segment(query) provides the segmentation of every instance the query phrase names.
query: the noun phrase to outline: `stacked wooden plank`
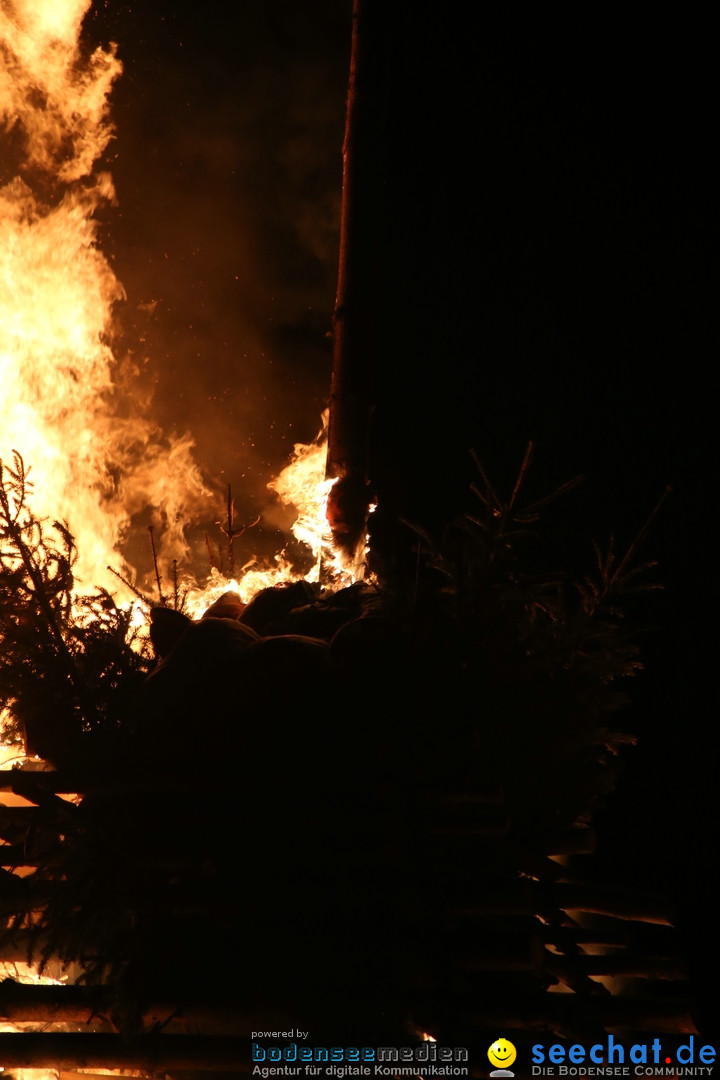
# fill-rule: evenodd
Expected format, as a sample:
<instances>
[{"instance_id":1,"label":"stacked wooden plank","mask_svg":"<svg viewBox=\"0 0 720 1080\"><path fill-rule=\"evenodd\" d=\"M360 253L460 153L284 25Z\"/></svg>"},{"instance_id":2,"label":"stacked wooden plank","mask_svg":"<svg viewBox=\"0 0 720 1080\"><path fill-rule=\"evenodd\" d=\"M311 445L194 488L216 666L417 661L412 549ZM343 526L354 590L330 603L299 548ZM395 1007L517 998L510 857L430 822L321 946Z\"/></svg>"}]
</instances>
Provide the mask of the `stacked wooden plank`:
<instances>
[{"instance_id":1,"label":"stacked wooden plank","mask_svg":"<svg viewBox=\"0 0 720 1080\"><path fill-rule=\"evenodd\" d=\"M464 791L461 785L442 785L435 790L402 791L397 810L378 823L367 817L367 833L386 846L379 865L388 871L388 925L360 929L369 936L363 947L380 952L392 946L392 977L403 999L398 1010L420 1029L457 1044L482 1042L486 1032L547 1032L560 1039L579 1041L610 1031L633 1040L654 1033L695 1033L689 988L673 935L671 913L662 898L592 879L593 834L587 827L518 837L509 818L500 786ZM144 1010L145 1032L128 1041L108 1022L109 987L23 985L8 979L0 985L0 1021L20 1025L42 1025L44 1030L0 1035L0 1063L6 1066L55 1067L74 1080L76 1068L142 1069L152 1074L197 1068L238 1077L252 1071L247 1048L251 1025L246 994L229 995L220 983L217 995L197 994L191 986L178 986L171 1000L151 1002ZM41 904L44 888L62 888L62 882L31 883L18 875L38 864L61 833L63 819L73 814L75 806L57 796L92 789L93 782L55 772L1 772L0 791L24 795L28 805L0 806L0 837L6 844L0 855L0 903L5 907L17 889L33 887ZM28 931L19 927L1 941L0 959L15 963L27 957ZM242 901L228 897L228 905L242 915ZM274 1027L271 1008L264 1026Z\"/></svg>"}]
</instances>

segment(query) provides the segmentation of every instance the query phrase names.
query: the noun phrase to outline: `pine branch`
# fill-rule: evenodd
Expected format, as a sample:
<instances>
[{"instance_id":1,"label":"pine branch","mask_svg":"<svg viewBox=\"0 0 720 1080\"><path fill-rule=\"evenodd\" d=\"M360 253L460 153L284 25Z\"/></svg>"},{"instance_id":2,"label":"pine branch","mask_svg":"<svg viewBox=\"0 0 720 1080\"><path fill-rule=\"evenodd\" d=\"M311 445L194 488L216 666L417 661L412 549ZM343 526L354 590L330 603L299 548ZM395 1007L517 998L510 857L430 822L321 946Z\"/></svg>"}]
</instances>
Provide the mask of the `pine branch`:
<instances>
[{"instance_id":1,"label":"pine branch","mask_svg":"<svg viewBox=\"0 0 720 1080\"><path fill-rule=\"evenodd\" d=\"M150 609L155 606L150 598L149 598L134 585L123 575L113 567L108 565L106 569L114 575L120 581L139 599Z\"/></svg>"},{"instance_id":2,"label":"pine branch","mask_svg":"<svg viewBox=\"0 0 720 1080\"><path fill-rule=\"evenodd\" d=\"M47 633L56 650L65 673L75 688L80 701L84 698L83 687L77 668L68 649L49 594L46 587L48 579L35 560L25 538L31 523L22 519L27 493L27 476L21 455L13 450L15 469L7 469L0 459L0 513L5 523L3 533L12 541L32 587L30 591L45 621L38 620L38 627ZM57 560L59 581L56 594L66 593L66 609L70 603L69 596L73 583L71 568L74 557L74 541L66 526L57 526L66 544L66 553L63 558L55 552L51 554ZM9 491L13 491L15 507L11 506ZM10 486L5 484L5 471L10 475Z\"/></svg>"},{"instance_id":3,"label":"pine branch","mask_svg":"<svg viewBox=\"0 0 720 1080\"><path fill-rule=\"evenodd\" d=\"M159 605L163 607L167 606L165 598L162 589L162 582L159 567L154 537L154 529L152 525L148 525L148 530L150 537L151 548L155 575L158 589Z\"/></svg>"}]
</instances>

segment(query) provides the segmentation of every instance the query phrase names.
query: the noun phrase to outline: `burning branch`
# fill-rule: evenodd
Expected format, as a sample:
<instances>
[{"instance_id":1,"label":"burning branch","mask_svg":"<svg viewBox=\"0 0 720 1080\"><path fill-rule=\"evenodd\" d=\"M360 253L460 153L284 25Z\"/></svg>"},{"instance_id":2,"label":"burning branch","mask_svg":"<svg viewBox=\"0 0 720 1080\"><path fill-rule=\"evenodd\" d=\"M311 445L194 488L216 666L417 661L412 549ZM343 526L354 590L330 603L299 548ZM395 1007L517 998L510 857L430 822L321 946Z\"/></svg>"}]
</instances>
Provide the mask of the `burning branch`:
<instances>
[{"instance_id":1,"label":"burning branch","mask_svg":"<svg viewBox=\"0 0 720 1080\"><path fill-rule=\"evenodd\" d=\"M228 577L234 578L234 540L244 534L247 529L256 526L260 519L260 514L251 522L243 525L237 529L234 526L234 501L230 484L227 485L227 509L226 526L221 526L221 530L228 540ZM206 539L209 547L209 541L206 533Z\"/></svg>"},{"instance_id":2,"label":"burning branch","mask_svg":"<svg viewBox=\"0 0 720 1080\"><path fill-rule=\"evenodd\" d=\"M162 581L159 569L157 554L154 537L154 530L152 525L148 525L148 530L150 538L153 562L158 591L159 601L160 606L167 606L162 591Z\"/></svg>"},{"instance_id":3,"label":"burning branch","mask_svg":"<svg viewBox=\"0 0 720 1080\"><path fill-rule=\"evenodd\" d=\"M143 593L122 574L110 565L105 568L128 588L139 600L149 608L153 607L152 600Z\"/></svg>"}]
</instances>

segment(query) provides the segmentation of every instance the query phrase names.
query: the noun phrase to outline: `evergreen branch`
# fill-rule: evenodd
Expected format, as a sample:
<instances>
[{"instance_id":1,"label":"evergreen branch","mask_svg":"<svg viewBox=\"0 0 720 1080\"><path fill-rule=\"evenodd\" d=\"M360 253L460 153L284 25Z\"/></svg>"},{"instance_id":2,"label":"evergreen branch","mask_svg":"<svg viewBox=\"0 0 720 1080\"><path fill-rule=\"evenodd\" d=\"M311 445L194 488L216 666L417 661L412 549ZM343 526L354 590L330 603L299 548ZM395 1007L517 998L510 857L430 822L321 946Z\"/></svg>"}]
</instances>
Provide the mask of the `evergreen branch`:
<instances>
[{"instance_id":1,"label":"evergreen branch","mask_svg":"<svg viewBox=\"0 0 720 1080\"><path fill-rule=\"evenodd\" d=\"M532 458L534 450L534 444L530 440L527 445L514 487L511 495L506 507L507 512L511 511L515 504L518 495L525 480Z\"/></svg>"},{"instance_id":2,"label":"evergreen branch","mask_svg":"<svg viewBox=\"0 0 720 1080\"><path fill-rule=\"evenodd\" d=\"M668 485L663 494L646 521L629 547L616 572L618 579L620 579L625 571L626 566L634 557L636 552L646 538L652 526L662 507L672 490L671 486Z\"/></svg>"},{"instance_id":3,"label":"evergreen branch","mask_svg":"<svg viewBox=\"0 0 720 1080\"><path fill-rule=\"evenodd\" d=\"M82 682L59 625L53 607L46 590L46 582L25 541L23 527L20 523L20 516L25 503L26 475L22 457L14 450L16 470L13 477L18 483L17 509L13 515L7 490L3 480L3 464L0 459L0 508L6 523L6 533L13 542L32 586L31 593L44 617L44 623L67 675L79 696L80 700L84 698ZM69 591L73 580L70 574L70 581L61 582L61 587ZM70 543L74 543L66 527L63 533Z\"/></svg>"},{"instance_id":4,"label":"evergreen branch","mask_svg":"<svg viewBox=\"0 0 720 1080\"><path fill-rule=\"evenodd\" d=\"M527 514L535 514L537 510L555 501L584 482L584 475L579 475L561 485L550 494L534 502L523 511L523 516Z\"/></svg>"},{"instance_id":5,"label":"evergreen branch","mask_svg":"<svg viewBox=\"0 0 720 1080\"><path fill-rule=\"evenodd\" d=\"M162 584L157 555L156 547L154 537L154 529L152 525L148 525L148 530L150 537L151 549L156 580L158 589L159 605L163 607L167 606L165 598L162 591Z\"/></svg>"},{"instance_id":6,"label":"evergreen branch","mask_svg":"<svg viewBox=\"0 0 720 1080\"><path fill-rule=\"evenodd\" d=\"M486 473L483 465L475 450L471 448L470 452L474 462L485 486L485 493L482 493L475 485L471 485L471 489L481 500L488 508L500 510L502 504L489 479Z\"/></svg>"},{"instance_id":7,"label":"evergreen branch","mask_svg":"<svg viewBox=\"0 0 720 1080\"><path fill-rule=\"evenodd\" d=\"M154 607L153 601L144 594L123 575L109 564L106 569L110 572L120 581L139 599L150 609L150 608Z\"/></svg>"}]
</instances>

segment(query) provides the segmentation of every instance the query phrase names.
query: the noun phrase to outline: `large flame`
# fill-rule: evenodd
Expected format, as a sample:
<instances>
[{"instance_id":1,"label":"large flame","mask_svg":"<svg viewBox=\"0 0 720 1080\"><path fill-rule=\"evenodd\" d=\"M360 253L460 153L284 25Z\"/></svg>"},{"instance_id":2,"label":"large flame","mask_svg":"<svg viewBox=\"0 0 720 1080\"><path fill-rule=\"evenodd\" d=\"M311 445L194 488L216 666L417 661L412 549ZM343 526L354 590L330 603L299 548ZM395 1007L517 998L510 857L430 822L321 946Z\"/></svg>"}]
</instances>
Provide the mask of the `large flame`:
<instances>
[{"instance_id":1,"label":"large flame","mask_svg":"<svg viewBox=\"0 0 720 1080\"><path fill-rule=\"evenodd\" d=\"M166 438L117 384L118 365L110 344L113 306L124 298L124 290L98 245L96 211L114 200L112 177L96 166L113 134L108 112L108 95L121 70L114 45L83 56L79 32L91 0L10 0L0 12L0 135L4 131L15 173L0 179L0 460L18 450L31 470L33 510L38 516L66 521L78 545L76 576L80 591L102 585L118 592L119 582L107 569L109 563L133 577L120 552L134 516L149 507L168 560L188 552L182 528L210 508L210 498L193 458L191 436ZM317 564L310 577L318 580L321 564L334 584L346 584L362 571L339 564L324 517L329 483L325 478L325 434L309 446L296 445L292 462L269 486L299 513L292 533L311 548ZM216 573L207 588L194 591L195 611L231 585L247 600L261 588L298 577L281 554L270 567L246 566L234 583Z\"/></svg>"},{"instance_id":2,"label":"large flame","mask_svg":"<svg viewBox=\"0 0 720 1080\"><path fill-rule=\"evenodd\" d=\"M83 589L99 584L118 589L106 566L124 564L119 549L134 514L150 505L174 555L186 549L181 525L207 504L207 493L192 457L192 439L166 439L136 405L130 408L113 380L117 367L108 338L114 304L123 298L123 289L97 244L96 210L115 198L110 174L94 167L113 134L108 117L108 93L121 68L113 46L84 58L79 45L80 27L91 0L11 0L0 13L0 126L9 148L5 158L15 159L15 175L1 177L0 203L0 459L17 450L32 469L33 505L36 514L66 521L78 544L77 580Z\"/></svg>"}]
</instances>

